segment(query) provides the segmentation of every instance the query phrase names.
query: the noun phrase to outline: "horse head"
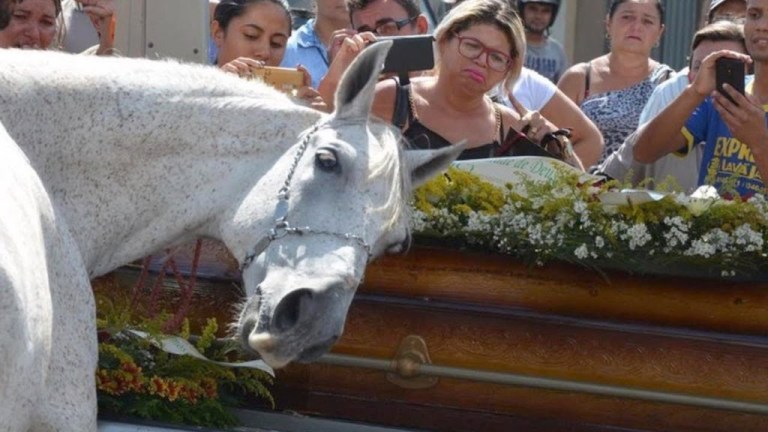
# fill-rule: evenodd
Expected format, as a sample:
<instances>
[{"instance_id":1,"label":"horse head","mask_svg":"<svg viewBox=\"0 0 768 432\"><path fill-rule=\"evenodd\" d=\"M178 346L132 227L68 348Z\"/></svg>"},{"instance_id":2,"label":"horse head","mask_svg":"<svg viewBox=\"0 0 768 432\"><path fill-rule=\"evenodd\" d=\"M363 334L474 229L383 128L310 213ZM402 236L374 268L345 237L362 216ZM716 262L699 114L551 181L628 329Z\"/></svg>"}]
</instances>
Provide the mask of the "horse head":
<instances>
[{"instance_id":1,"label":"horse head","mask_svg":"<svg viewBox=\"0 0 768 432\"><path fill-rule=\"evenodd\" d=\"M247 297L242 307L235 329L236 335L247 349L256 353L272 366L280 367L292 361L312 361L328 351L342 333L348 309L368 262L384 253L404 251L409 241L407 200L412 188L443 170L462 151L458 146L436 150L403 150L400 131L370 116L375 87L391 42L380 42L364 50L344 75L336 95L336 111L303 133L299 142L282 157L236 209L229 243L240 243L230 250L246 250L240 258ZM254 226L254 213L268 212L269 226Z\"/></svg>"}]
</instances>

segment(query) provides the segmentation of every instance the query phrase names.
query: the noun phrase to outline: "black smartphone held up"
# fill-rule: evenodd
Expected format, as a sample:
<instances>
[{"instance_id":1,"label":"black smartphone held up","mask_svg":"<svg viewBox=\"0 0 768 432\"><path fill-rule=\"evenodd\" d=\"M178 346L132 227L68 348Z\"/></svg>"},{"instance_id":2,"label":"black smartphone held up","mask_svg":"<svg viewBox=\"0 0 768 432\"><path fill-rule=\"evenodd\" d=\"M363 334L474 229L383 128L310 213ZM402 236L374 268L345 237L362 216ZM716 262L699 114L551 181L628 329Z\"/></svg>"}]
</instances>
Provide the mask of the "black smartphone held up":
<instances>
[{"instance_id":1,"label":"black smartphone held up","mask_svg":"<svg viewBox=\"0 0 768 432\"><path fill-rule=\"evenodd\" d=\"M431 70L434 66L433 36L429 35L418 35L414 36L378 37L377 41L388 40L392 40L393 42L385 61L383 73L393 73L402 74L415 71Z\"/></svg>"},{"instance_id":2,"label":"black smartphone held up","mask_svg":"<svg viewBox=\"0 0 768 432\"><path fill-rule=\"evenodd\" d=\"M724 90L722 85L726 83L743 95L745 92L745 65L743 61L727 57L721 57L716 60L715 68L716 76L716 87L718 92L728 98L732 103L736 103L731 96L729 96Z\"/></svg>"}]
</instances>

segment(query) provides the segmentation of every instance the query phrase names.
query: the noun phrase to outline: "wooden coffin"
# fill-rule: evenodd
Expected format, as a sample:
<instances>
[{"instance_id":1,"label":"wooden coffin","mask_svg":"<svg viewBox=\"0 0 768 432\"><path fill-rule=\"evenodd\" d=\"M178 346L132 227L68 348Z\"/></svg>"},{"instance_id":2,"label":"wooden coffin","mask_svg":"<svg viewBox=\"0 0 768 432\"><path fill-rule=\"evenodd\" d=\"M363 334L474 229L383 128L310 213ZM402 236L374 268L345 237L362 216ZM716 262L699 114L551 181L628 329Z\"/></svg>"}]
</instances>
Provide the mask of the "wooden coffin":
<instances>
[{"instance_id":1,"label":"wooden coffin","mask_svg":"<svg viewBox=\"0 0 768 432\"><path fill-rule=\"evenodd\" d=\"M768 283L744 283L686 278L634 276L619 272L599 272L561 263L531 268L507 256L430 247L416 247L406 256L384 258L370 266L350 311L345 333L330 357L312 365L294 364L278 372L275 394L280 409L314 415L408 428L447 431L609 431L767 431L768 421ZM203 272L234 277L236 264L214 244L207 244L203 254ZM421 361L433 369L463 372L462 378L424 377ZM389 364L400 367L401 374L369 368Z\"/></svg>"}]
</instances>

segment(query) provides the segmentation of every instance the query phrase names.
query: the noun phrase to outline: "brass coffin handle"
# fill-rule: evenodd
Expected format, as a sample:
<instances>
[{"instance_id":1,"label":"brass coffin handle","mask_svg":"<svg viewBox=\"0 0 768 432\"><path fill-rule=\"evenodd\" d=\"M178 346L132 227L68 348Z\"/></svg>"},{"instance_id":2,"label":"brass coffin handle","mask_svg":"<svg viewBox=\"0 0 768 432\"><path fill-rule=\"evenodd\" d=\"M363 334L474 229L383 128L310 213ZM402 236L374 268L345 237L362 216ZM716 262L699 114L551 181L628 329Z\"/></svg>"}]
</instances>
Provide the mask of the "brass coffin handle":
<instances>
[{"instance_id":1,"label":"brass coffin handle","mask_svg":"<svg viewBox=\"0 0 768 432\"><path fill-rule=\"evenodd\" d=\"M415 335L409 335L402 340L395 356L391 362L391 368L392 372L387 373L387 380L396 385L402 388L413 389L424 389L434 387L438 382L437 376L429 376L421 375L420 369L422 365L428 364L432 364L426 343L422 337Z\"/></svg>"}]
</instances>

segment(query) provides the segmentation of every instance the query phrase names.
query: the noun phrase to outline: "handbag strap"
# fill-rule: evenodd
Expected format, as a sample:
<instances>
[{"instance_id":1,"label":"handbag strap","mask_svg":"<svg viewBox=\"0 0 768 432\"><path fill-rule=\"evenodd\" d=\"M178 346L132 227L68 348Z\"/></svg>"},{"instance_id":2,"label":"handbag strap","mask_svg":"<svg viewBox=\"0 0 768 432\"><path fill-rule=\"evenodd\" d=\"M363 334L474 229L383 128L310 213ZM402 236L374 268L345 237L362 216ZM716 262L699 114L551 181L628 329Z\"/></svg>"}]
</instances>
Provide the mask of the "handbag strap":
<instances>
[{"instance_id":1,"label":"handbag strap","mask_svg":"<svg viewBox=\"0 0 768 432\"><path fill-rule=\"evenodd\" d=\"M396 85L396 89L395 100L392 123L403 131L410 117L409 107L410 109L409 103L410 83L405 85L401 85L399 80L395 77L394 78Z\"/></svg>"}]
</instances>

